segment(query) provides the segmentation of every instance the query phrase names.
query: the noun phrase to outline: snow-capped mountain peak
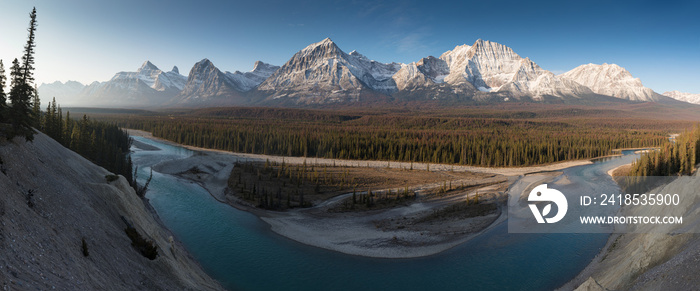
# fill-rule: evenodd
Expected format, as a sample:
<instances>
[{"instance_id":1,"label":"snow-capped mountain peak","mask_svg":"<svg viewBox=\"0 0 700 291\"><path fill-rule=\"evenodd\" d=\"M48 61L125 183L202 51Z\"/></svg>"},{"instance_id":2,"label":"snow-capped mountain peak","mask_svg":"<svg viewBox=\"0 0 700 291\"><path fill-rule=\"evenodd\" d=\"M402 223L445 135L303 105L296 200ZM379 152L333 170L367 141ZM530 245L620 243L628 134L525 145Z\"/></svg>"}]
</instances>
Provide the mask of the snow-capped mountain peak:
<instances>
[{"instance_id":1,"label":"snow-capped mountain peak","mask_svg":"<svg viewBox=\"0 0 700 291\"><path fill-rule=\"evenodd\" d=\"M682 92L675 90L673 91L668 91L663 93L662 95L681 101L696 104L700 104L700 94L697 94Z\"/></svg>"},{"instance_id":2,"label":"snow-capped mountain peak","mask_svg":"<svg viewBox=\"0 0 700 291\"><path fill-rule=\"evenodd\" d=\"M195 64L190 71L185 85L178 97L180 103L188 103L193 105L206 103L219 98L238 96L240 91L229 77L218 69L210 60L205 58Z\"/></svg>"},{"instance_id":3,"label":"snow-capped mountain peak","mask_svg":"<svg viewBox=\"0 0 700 291\"><path fill-rule=\"evenodd\" d=\"M513 80L514 75L518 72L524 60L510 48L504 45L497 43L478 39L466 52L466 63L459 63L458 73L463 75L466 73L467 80L477 87L492 88L499 88L505 84ZM452 80L456 77L453 76L447 77Z\"/></svg>"},{"instance_id":4,"label":"snow-capped mountain peak","mask_svg":"<svg viewBox=\"0 0 700 291\"><path fill-rule=\"evenodd\" d=\"M631 73L624 68L614 64L609 64L605 63L601 65L589 63L578 67L559 76L571 80L588 87L595 93L625 99L639 101L654 101L658 99L657 94L652 90L643 86L641 80L633 77Z\"/></svg>"},{"instance_id":5,"label":"snow-capped mountain peak","mask_svg":"<svg viewBox=\"0 0 700 291\"><path fill-rule=\"evenodd\" d=\"M204 70L213 66L213 63L207 58L205 58L200 61L196 63L195 64L192 69L193 70L197 69L199 71Z\"/></svg>"},{"instance_id":6,"label":"snow-capped mountain peak","mask_svg":"<svg viewBox=\"0 0 700 291\"><path fill-rule=\"evenodd\" d=\"M161 70L149 61L147 59L137 71L138 72L154 71L158 71Z\"/></svg>"},{"instance_id":7,"label":"snow-capped mountain peak","mask_svg":"<svg viewBox=\"0 0 700 291\"><path fill-rule=\"evenodd\" d=\"M261 75L266 75L266 77L268 77L278 69L279 69L279 66L277 66L265 63L261 61L256 61L254 64L253 70L249 72Z\"/></svg>"},{"instance_id":8,"label":"snow-capped mountain peak","mask_svg":"<svg viewBox=\"0 0 700 291\"><path fill-rule=\"evenodd\" d=\"M424 74L434 83L445 83L455 86L460 86L484 92L502 92L516 97L528 95L536 99L546 95L556 96L560 97L592 93L584 87L571 82L563 82L550 72L543 69L528 58L522 58L509 47L495 42L479 39L472 46L464 44L442 54L439 59L435 58L425 58L416 64L418 71Z\"/></svg>"},{"instance_id":9,"label":"snow-capped mountain peak","mask_svg":"<svg viewBox=\"0 0 700 291\"><path fill-rule=\"evenodd\" d=\"M330 54L339 54L342 52L338 46L329 38L325 38L325 39L319 42L313 43L309 45L297 53L308 56L316 56L320 53L332 55Z\"/></svg>"},{"instance_id":10,"label":"snow-capped mountain peak","mask_svg":"<svg viewBox=\"0 0 700 291\"><path fill-rule=\"evenodd\" d=\"M179 74L179 70L177 66L173 66L172 70L170 71L177 74Z\"/></svg>"},{"instance_id":11,"label":"snow-capped mountain peak","mask_svg":"<svg viewBox=\"0 0 700 291\"><path fill-rule=\"evenodd\" d=\"M174 71L166 72L161 71L160 69L149 61L145 61L139 69L135 72L119 72L111 79L106 83L110 83L114 86L118 86L126 88L129 90L138 90L139 85L134 82L139 81L151 88L157 91L178 91L183 89L186 78L178 73L177 69L175 66Z\"/></svg>"},{"instance_id":12,"label":"snow-capped mountain peak","mask_svg":"<svg viewBox=\"0 0 700 291\"><path fill-rule=\"evenodd\" d=\"M243 104L242 93L251 90L257 86L276 71L279 67L259 61L255 62L253 70L248 72L243 73L239 71L233 73L229 72L222 72L209 60L205 58L194 65L189 74L186 85L178 97L179 102L196 106L200 106L216 104L238 105Z\"/></svg>"},{"instance_id":13,"label":"snow-capped mountain peak","mask_svg":"<svg viewBox=\"0 0 700 291\"><path fill-rule=\"evenodd\" d=\"M362 89L372 89L381 92L392 92L397 89L391 77L400 69L400 64L393 63L387 64L374 61L354 51L350 54L344 53L331 39L327 38L319 42L314 43L297 52L290 60L281 67L257 88L262 91L271 92L273 99L290 94L302 96L300 102L324 102L332 100L338 101L356 98ZM313 97L307 98L301 95L308 96L313 95Z\"/></svg>"}]
</instances>

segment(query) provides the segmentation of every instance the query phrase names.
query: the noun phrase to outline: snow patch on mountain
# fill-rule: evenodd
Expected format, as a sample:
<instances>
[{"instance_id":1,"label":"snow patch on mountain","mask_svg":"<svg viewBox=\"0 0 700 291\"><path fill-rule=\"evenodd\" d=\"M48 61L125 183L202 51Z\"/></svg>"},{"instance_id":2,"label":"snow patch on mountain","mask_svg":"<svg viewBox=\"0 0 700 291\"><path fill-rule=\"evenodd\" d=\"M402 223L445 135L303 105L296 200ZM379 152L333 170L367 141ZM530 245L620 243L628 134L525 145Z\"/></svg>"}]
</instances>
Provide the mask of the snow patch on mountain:
<instances>
[{"instance_id":1,"label":"snow patch on mountain","mask_svg":"<svg viewBox=\"0 0 700 291\"><path fill-rule=\"evenodd\" d=\"M445 82L445 78L449 76L450 72L450 67L444 60L429 56L417 62L402 65L400 70L392 77L396 85L398 90L414 90L423 87L431 86Z\"/></svg>"},{"instance_id":2,"label":"snow patch on mountain","mask_svg":"<svg viewBox=\"0 0 700 291\"><path fill-rule=\"evenodd\" d=\"M261 61L256 61L253 70L244 73L239 71L233 72L235 73L225 72L226 76L230 78L236 85L241 91L248 91L254 88L260 84L266 79L279 69L279 66L270 65Z\"/></svg>"}]
</instances>

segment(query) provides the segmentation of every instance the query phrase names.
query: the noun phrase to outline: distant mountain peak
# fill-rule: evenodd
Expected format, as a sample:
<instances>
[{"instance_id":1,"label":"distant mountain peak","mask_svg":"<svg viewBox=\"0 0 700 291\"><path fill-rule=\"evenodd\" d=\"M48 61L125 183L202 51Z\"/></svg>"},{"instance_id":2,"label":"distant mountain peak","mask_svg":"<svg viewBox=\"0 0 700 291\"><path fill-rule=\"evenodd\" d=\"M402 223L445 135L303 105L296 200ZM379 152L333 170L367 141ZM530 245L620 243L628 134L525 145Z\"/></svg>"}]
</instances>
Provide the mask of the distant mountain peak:
<instances>
[{"instance_id":1,"label":"distant mountain peak","mask_svg":"<svg viewBox=\"0 0 700 291\"><path fill-rule=\"evenodd\" d=\"M700 94L686 93L675 90L673 91L668 91L663 93L662 95L681 101L687 102L689 103L700 104Z\"/></svg>"},{"instance_id":2,"label":"distant mountain peak","mask_svg":"<svg viewBox=\"0 0 700 291\"><path fill-rule=\"evenodd\" d=\"M179 70L177 66L173 66L172 70L170 71L177 74L179 74Z\"/></svg>"},{"instance_id":3,"label":"distant mountain peak","mask_svg":"<svg viewBox=\"0 0 700 291\"><path fill-rule=\"evenodd\" d=\"M157 67L149 61L147 59L142 65L137 71L137 72L146 71L152 71L159 70L159 68Z\"/></svg>"},{"instance_id":4,"label":"distant mountain peak","mask_svg":"<svg viewBox=\"0 0 700 291\"><path fill-rule=\"evenodd\" d=\"M226 74L222 72L208 59L204 58L193 66L189 73L185 86L178 96L179 102L197 106L208 103L216 102L222 98L233 96L238 96L240 91Z\"/></svg>"},{"instance_id":5,"label":"distant mountain peak","mask_svg":"<svg viewBox=\"0 0 700 291\"><path fill-rule=\"evenodd\" d=\"M309 45L297 53L308 54L316 54L319 52L326 54L340 54L344 53L330 38L326 38L319 42L313 43Z\"/></svg>"},{"instance_id":6,"label":"distant mountain peak","mask_svg":"<svg viewBox=\"0 0 700 291\"><path fill-rule=\"evenodd\" d=\"M207 58L205 58L199 61L200 62L195 63L195 67L206 67L213 66L213 63Z\"/></svg>"},{"instance_id":7,"label":"distant mountain peak","mask_svg":"<svg viewBox=\"0 0 700 291\"><path fill-rule=\"evenodd\" d=\"M272 65L261 61L256 61L254 64L253 70L251 72L269 71L272 70L273 72L279 68L279 66Z\"/></svg>"},{"instance_id":8,"label":"distant mountain peak","mask_svg":"<svg viewBox=\"0 0 700 291\"><path fill-rule=\"evenodd\" d=\"M611 64L605 63L601 65L590 63L575 68L570 71L560 75L560 77L571 80L590 88L594 93L611 96L618 98L639 101L656 101L659 95L652 90L643 86L640 79L633 77L631 73L624 68L616 64Z\"/></svg>"},{"instance_id":9,"label":"distant mountain peak","mask_svg":"<svg viewBox=\"0 0 700 291\"><path fill-rule=\"evenodd\" d=\"M360 53L355 50L354 50L350 52L349 55L354 57L360 60L371 62L374 60L371 60L364 55Z\"/></svg>"},{"instance_id":10,"label":"distant mountain peak","mask_svg":"<svg viewBox=\"0 0 700 291\"><path fill-rule=\"evenodd\" d=\"M329 37L321 41L311 44L299 51L286 63L266 80L258 86L258 90L272 94L267 100L285 97L300 103L319 103L353 101L359 100L361 95L366 93L375 94L372 89L384 94L396 91L396 85L391 77L400 69L400 64L392 63L388 64L372 61L356 52L346 53L339 48Z\"/></svg>"},{"instance_id":11,"label":"distant mountain peak","mask_svg":"<svg viewBox=\"0 0 700 291\"><path fill-rule=\"evenodd\" d=\"M336 44L330 38L326 38L316 43L312 43L309 47L330 46L336 46Z\"/></svg>"},{"instance_id":12,"label":"distant mountain peak","mask_svg":"<svg viewBox=\"0 0 700 291\"><path fill-rule=\"evenodd\" d=\"M251 90L257 86L279 69L279 66L275 66L270 64L265 63L261 61L256 61L254 64L253 70L244 73L239 71L233 73L227 72L225 73L228 78L237 86L240 91L247 91Z\"/></svg>"}]
</instances>

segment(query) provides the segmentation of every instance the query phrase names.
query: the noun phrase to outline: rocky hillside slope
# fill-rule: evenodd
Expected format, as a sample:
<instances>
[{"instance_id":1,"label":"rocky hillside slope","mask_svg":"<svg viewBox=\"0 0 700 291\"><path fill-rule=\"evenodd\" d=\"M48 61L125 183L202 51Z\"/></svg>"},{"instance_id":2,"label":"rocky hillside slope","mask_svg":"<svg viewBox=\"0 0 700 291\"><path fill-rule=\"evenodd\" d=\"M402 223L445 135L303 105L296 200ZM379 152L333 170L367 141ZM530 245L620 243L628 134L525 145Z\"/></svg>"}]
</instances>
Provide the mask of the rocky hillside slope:
<instances>
[{"instance_id":1,"label":"rocky hillside slope","mask_svg":"<svg viewBox=\"0 0 700 291\"><path fill-rule=\"evenodd\" d=\"M0 282L5 290L221 290L219 283L209 277L178 242L172 240L172 234L158 222L123 177L109 183L105 177L109 172L67 149L43 134L37 134L33 143L27 143L16 138L13 142L0 141L0 192ZM144 257L132 245L125 231L127 221L145 238L154 242L158 247L158 256L153 260ZM83 238L89 255L83 256Z\"/></svg>"},{"instance_id":2,"label":"rocky hillside slope","mask_svg":"<svg viewBox=\"0 0 700 291\"><path fill-rule=\"evenodd\" d=\"M700 279L697 275L700 270L700 248L700 195L697 191L700 186L700 181L697 171L693 177L683 176L672 182L649 191L649 193L679 193L683 197L679 205L646 207L638 206L627 206L620 211L620 216L674 216L683 218L683 224L650 224L638 226L632 229L635 233L613 234L599 255L573 280L560 290L569 290L578 285L577 290L697 290L700 283Z\"/></svg>"}]
</instances>

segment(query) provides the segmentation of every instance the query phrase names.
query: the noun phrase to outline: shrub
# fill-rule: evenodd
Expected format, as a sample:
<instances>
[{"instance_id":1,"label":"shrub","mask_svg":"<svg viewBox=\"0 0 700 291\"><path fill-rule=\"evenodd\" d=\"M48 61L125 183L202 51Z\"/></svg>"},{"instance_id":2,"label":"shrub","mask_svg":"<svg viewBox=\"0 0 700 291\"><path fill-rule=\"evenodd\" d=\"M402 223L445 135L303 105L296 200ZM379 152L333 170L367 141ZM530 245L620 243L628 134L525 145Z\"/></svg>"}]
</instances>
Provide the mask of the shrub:
<instances>
[{"instance_id":1,"label":"shrub","mask_svg":"<svg viewBox=\"0 0 700 291\"><path fill-rule=\"evenodd\" d=\"M111 182L118 180L119 176L118 175L110 174L109 175L105 175L106 180L108 183Z\"/></svg>"},{"instance_id":2,"label":"shrub","mask_svg":"<svg viewBox=\"0 0 700 291\"><path fill-rule=\"evenodd\" d=\"M90 256L89 255L88 246L84 237L82 239L82 245L81 250L82 248L82 254L86 257Z\"/></svg>"},{"instance_id":3,"label":"shrub","mask_svg":"<svg viewBox=\"0 0 700 291\"><path fill-rule=\"evenodd\" d=\"M152 241L144 239L133 227L130 226L125 229L126 234L130 238L132 242L132 246L136 248L143 256L151 260L153 260L158 256L157 247Z\"/></svg>"}]
</instances>

